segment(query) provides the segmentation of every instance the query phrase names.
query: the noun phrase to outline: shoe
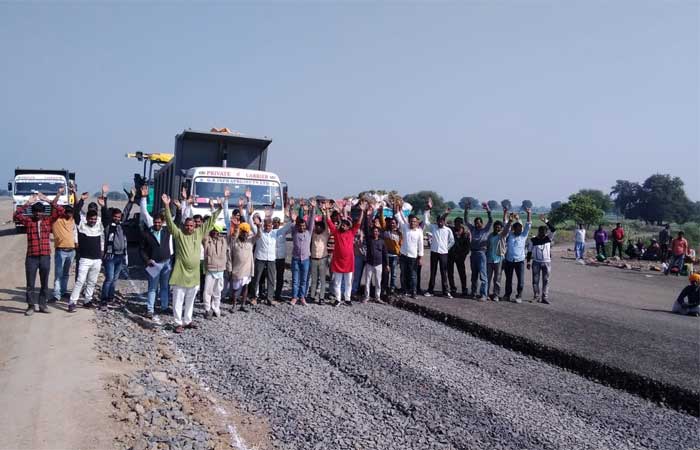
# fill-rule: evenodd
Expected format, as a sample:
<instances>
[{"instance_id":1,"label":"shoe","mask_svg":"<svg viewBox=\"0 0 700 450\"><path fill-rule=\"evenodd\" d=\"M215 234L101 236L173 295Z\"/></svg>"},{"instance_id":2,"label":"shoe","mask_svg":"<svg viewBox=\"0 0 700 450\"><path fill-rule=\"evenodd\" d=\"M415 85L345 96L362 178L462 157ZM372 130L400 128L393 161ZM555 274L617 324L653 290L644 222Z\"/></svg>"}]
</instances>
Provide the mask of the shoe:
<instances>
[{"instance_id":1,"label":"shoe","mask_svg":"<svg viewBox=\"0 0 700 450\"><path fill-rule=\"evenodd\" d=\"M153 320L154 316L154 313L150 311L148 311L145 315L146 318L150 320Z\"/></svg>"},{"instance_id":2,"label":"shoe","mask_svg":"<svg viewBox=\"0 0 700 450\"><path fill-rule=\"evenodd\" d=\"M185 326L186 329L198 329L198 325L196 323L192 322L186 325Z\"/></svg>"},{"instance_id":3,"label":"shoe","mask_svg":"<svg viewBox=\"0 0 700 450\"><path fill-rule=\"evenodd\" d=\"M453 296L449 291L446 295L446 298L451 299L453 298Z\"/></svg>"},{"instance_id":4,"label":"shoe","mask_svg":"<svg viewBox=\"0 0 700 450\"><path fill-rule=\"evenodd\" d=\"M429 292L425 292L423 296L426 297L433 297L433 294Z\"/></svg>"},{"instance_id":5,"label":"shoe","mask_svg":"<svg viewBox=\"0 0 700 450\"><path fill-rule=\"evenodd\" d=\"M338 307L340 304L340 302L336 300L335 301L334 300L332 304L331 302L331 306L336 307Z\"/></svg>"},{"instance_id":6,"label":"shoe","mask_svg":"<svg viewBox=\"0 0 700 450\"><path fill-rule=\"evenodd\" d=\"M345 302L344 300L344 305L347 306L352 306L352 301L350 300L346 300Z\"/></svg>"},{"instance_id":7,"label":"shoe","mask_svg":"<svg viewBox=\"0 0 700 450\"><path fill-rule=\"evenodd\" d=\"M361 301L362 304L365 304L369 302L369 298L367 296L365 299L364 297Z\"/></svg>"},{"instance_id":8,"label":"shoe","mask_svg":"<svg viewBox=\"0 0 700 450\"><path fill-rule=\"evenodd\" d=\"M539 301L539 297L538 295L534 295L532 299L528 302L532 303L534 300L534 302L538 302Z\"/></svg>"},{"instance_id":9,"label":"shoe","mask_svg":"<svg viewBox=\"0 0 700 450\"><path fill-rule=\"evenodd\" d=\"M30 316L34 314L34 307L33 305L29 305L24 314L26 315L24 316Z\"/></svg>"},{"instance_id":10,"label":"shoe","mask_svg":"<svg viewBox=\"0 0 700 450\"><path fill-rule=\"evenodd\" d=\"M104 303L99 306L100 311L104 312L108 311L108 305L106 303Z\"/></svg>"},{"instance_id":11,"label":"shoe","mask_svg":"<svg viewBox=\"0 0 700 450\"><path fill-rule=\"evenodd\" d=\"M500 300L501 299L497 296L494 296L492 300L495 302L499 302Z\"/></svg>"},{"instance_id":12,"label":"shoe","mask_svg":"<svg viewBox=\"0 0 700 450\"><path fill-rule=\"evenodd\" d=\"M239 311L247 313L248 311L244 306L240 306L239 309Z\"/></svg>"},{"instance_id":13,"label":"shoe","mask_svg":"<svg viewBox=\"0 0 700 450\"><path fill-rule=\"evenodd\" d=\"M179 334L183 333L184 332L184 328L182 326L178 326L174 329L174 333Z\"/></svg>"},{"instance_id":14,"label":"shoe","mask_svg":"<svg viewBox=\"0 0 700 450\"><path fill-rule=\"evenodd\" d=\"M47 302L48 303L55 303L59 301L59 299L54 296L50 298L49 298Z\"/></svg>"},{"instance_id":15,"label":"shoe","mask_svg":"<svg viewBox=\"0 0 700 450\"><path fill-rule=\"evenodd\" d=\"M300 302L302 306L307 306L307 302L306 302L305 298L300 298Z\"/></svg>"},{"instance_id":16,"label":"shoe","mask_svg":"<svg viewBox=\"0 0 700 450\"><path fill-rule=\"evenodd\" d=\"M488 298L484 295L482 295L478 297L478 301L481 302L485 302L487 299Z\"/></svg>"},{"instance_id":17,"label":"shoe","mask_svg":"<svg viewBox=\"0 0 700 450\"><path fill-rule=\"evenodd\" d=\"M505 295L505 296L501 298L503 299L501 300L506 301L510 302L511 300L510 295Z\"/></svg>"},{"instance_id":18,"label":"shoe","mask_svg":"<svg viewBox=\"0 0 700 450\"><path fill-rule=\"evenodd\" d=\"M267 306L272 307L276 307L275 302L274 304L271 300L267 300L266 302Z\"/></svg>"},{"instance_id":19,"label":"shoe","mask_svg":"<svg viewBox=\"0 0 700 450\"><path fill-rule=\"evenodd\" d=\"M385 304L385 302L378 297L373 299L374 302L380 304Z\"/></svg>"},{"instance_id":20,"label":"shoe","mask_svg":"<svg viewBox=\"0 0 700 450\"><path fill-rule=\"evenodd\" d=\"M416 293L412 293L408 296L412 299L416 299Z\"/></svg>"},{"instance_id":21,"label":"shoe","mask_svg":"<svg viewBox=\"0 0 700 450\"><path fill-rule=\"evenodd\" d=\"M212 311L210 310L209 310L205 312L204 316L206 320L211 320L213 315Z\"/></svg>"},{"instance_id":22,"label":"shoe","mask_svg":"<svg viewBox=\"0 0 700 450\"><path fill-rule=\"evenodd\" d=\"M82 304L84 305L81 305L85 308L92 308L94 307L94 303L91 301L89 301Z\"/></svg>"},{"instance_id":23,"label":"shoe","mask_svg":"<svg viewBox=\"0 0 700 450\"><path fill-rule=\"evenodd\" d=\"M522 303L522 299L519 297L514 297L516 298L512 300L513 303L517 303L518 304Z\"/></svg>"},{"instance_id":24,"label":"shoe","mask_svg":"<svg viewBox=\"0 0 700 450\"><path fill-rule=\"evenodd\" d=\"M297 303L297 299L296 298L292 298L290 301L291 306L292 305L295 305Z\"/></svg>"},{"instance_id":25,"label":"shoe","mask_svg":"<svg viewBox=\"0 0 700 450\"><path fill-rule=\"evenodd\" d=\"M541 303L545 304L549 304L551 303L547 300L549 299L543 298L542 298Z\"/></svg>"},{"instance_id":26,"label":"shoe","mask_svg":"<svg viewBox=\"0 0 700 450\"><path fill-rule=\"evenodd\" d=\"M39 306L39 312L47 314L51 313L50 312L47 306L43 305Z\"/></svg>"},{"instance_id":27,"label":"shoe","mask_svg":"<svg viewBox=\"0 0 700 450\"><path fill-rule=\"evenodd\" d=\"M73 313L76 312L76 304L69 304L68 307L68 311L69 313Z\"/></svg>"}]
</instances>

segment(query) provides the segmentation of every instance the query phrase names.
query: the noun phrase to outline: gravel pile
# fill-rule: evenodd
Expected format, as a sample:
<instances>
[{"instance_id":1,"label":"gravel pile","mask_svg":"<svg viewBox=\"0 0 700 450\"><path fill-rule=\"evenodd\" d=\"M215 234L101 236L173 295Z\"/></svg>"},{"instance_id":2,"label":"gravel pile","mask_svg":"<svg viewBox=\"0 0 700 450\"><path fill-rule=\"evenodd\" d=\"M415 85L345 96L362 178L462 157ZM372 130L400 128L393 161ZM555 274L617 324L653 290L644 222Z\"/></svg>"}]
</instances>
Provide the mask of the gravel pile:
<instances>
[{"instance_id":1,"label":"gravel pile","mask_svg":"<svg viewBox=\"0 0 700 450\"><path fill-rule=\"evenodd\" d=\"M274 308L260 306L248 314L237 312L213 321L199 321L200 329L170 336L197 375L223 397L235 401L250 414L267 417L271 427L275 449L323 449L327 448L390 449L490 448L497 449L687 449L700 447L697 434L698 419L659 406L472 337L432 321L391 307L370 304L348 308L281 306Z\"/></svg>"}]
</instances>

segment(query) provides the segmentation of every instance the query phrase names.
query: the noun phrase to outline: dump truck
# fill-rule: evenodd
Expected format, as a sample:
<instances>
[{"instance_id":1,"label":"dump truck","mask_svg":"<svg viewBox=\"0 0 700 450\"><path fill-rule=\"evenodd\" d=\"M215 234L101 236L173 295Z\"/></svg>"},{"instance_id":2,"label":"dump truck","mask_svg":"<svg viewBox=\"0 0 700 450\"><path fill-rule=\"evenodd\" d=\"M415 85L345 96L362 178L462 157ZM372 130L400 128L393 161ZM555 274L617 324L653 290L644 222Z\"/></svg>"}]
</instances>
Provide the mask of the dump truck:
<instances>
[{"instance_id":1,"label":"dump truck","mask_svg":"<svg viewBox=\"0 0 700 450\"><path fill-rule=\"evenodd\" d=\"M226 187L230 191L229 206L231 210L238 207L238 200L249 190L254 210L263 216L266 208L272 209L272 216L284 221L283 205L287 187L276 174L266 170L268 148L272 140L266 137L262 138L246 136L228 130L196 131L187 129L175 137L174 157L153 174L154 212L162 209L161 195L165 193L175 200L179 198L183 188L193 200L192 213L206 216L211 214L209 201L223 197ZM223 216L219 216L219 224L225 227Z\"/></svg>"},{"instance_id":2,"label":"dump truck","mask_svg":"<svg viewBox=\"0 0 700 450\"><path fill-rule=\"evenodd\" d=\"M64 194L58 199L58 204L62 206L70 204L70 196L69 183L74 183L75 178L75 174L65 169L54 170L52 169L34 169L16 168L13 181L8 183L8 190L11 194L13 199L13 212L22 207L33 194L41 193L52 199L61 187L64 189ZM50 215L51 209L51 205L46 202L42 202L46 213ZM20 232L24 230L21 223L15 222L16 231ZM28 210L25 214L32 214Z\"/></svg>"}]
</instances>

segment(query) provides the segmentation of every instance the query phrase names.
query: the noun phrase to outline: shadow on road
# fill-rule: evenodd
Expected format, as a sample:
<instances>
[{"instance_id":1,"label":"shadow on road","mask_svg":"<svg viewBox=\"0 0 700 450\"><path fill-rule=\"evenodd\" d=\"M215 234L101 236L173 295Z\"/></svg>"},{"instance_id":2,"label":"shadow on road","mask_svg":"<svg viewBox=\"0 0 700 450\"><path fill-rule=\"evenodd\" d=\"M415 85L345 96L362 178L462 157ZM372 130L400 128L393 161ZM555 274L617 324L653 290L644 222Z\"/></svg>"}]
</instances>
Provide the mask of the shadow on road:
<instances>
[{"instance_id":1,"label":"shadow on road","mask_svg":"<svg viewBox=\"0 0 700 450\"><path fill-rule=\"evenodd\" d=\"M14 235L18 234L16 230L13 228L8 229L0 230L0 237L5 236Z\"/></svg>"},{"instance_id":2,"label":"shadow on road","mask_svg":"<svg viewBox=\"0 0 700 450\"><path fill-rule=\"evenodd\" d=\"M678 315L669 310L650 309L645 308L641 308L642 311L653 312L663 313L676 315Z\"/></svg>"},{"instance_id":3,"label":"shadow on road","mask_svg":"<svg viewBox=\"0 0 700 450\"><path fill-rule=\"evenodd\" d=\"M20 297L22 301L23 299L24 301L26 291L25 291L24 287L17 287L14 289L0 289L0 294L6 294L15 297Z\"/></svg>"}]
</instances>

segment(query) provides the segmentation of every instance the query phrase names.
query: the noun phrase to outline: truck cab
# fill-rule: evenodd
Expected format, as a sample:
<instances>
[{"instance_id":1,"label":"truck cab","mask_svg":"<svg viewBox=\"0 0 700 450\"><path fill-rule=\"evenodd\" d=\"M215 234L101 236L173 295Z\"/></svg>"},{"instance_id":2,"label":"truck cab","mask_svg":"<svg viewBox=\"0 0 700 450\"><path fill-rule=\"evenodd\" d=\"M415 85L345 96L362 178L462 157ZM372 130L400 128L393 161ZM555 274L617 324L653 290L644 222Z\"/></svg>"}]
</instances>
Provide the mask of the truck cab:
<instances>
[{"instance_id":1,"label":"truck cab","mask_svg":"<svg viewBox=\"0 0 700 450\"><path fill-rule=\"evenodd\" d=\"M8 191L11 193L13 201L13 212L24 206L31 196L40 192L50 198L54 198L60 187L64 187L64 193L59 199L58 204L62 206L70 204L68 182L70 178L70 173L66 170L24 169L15 169L14 181L8 183ZM50 215L51 209L51 205L46 202L42 202L46 213ZM22 231L23 226L19 223L15 222L16 231ZM25 214L31 214L29 211Z\"/></svg>"}]
</instances>

